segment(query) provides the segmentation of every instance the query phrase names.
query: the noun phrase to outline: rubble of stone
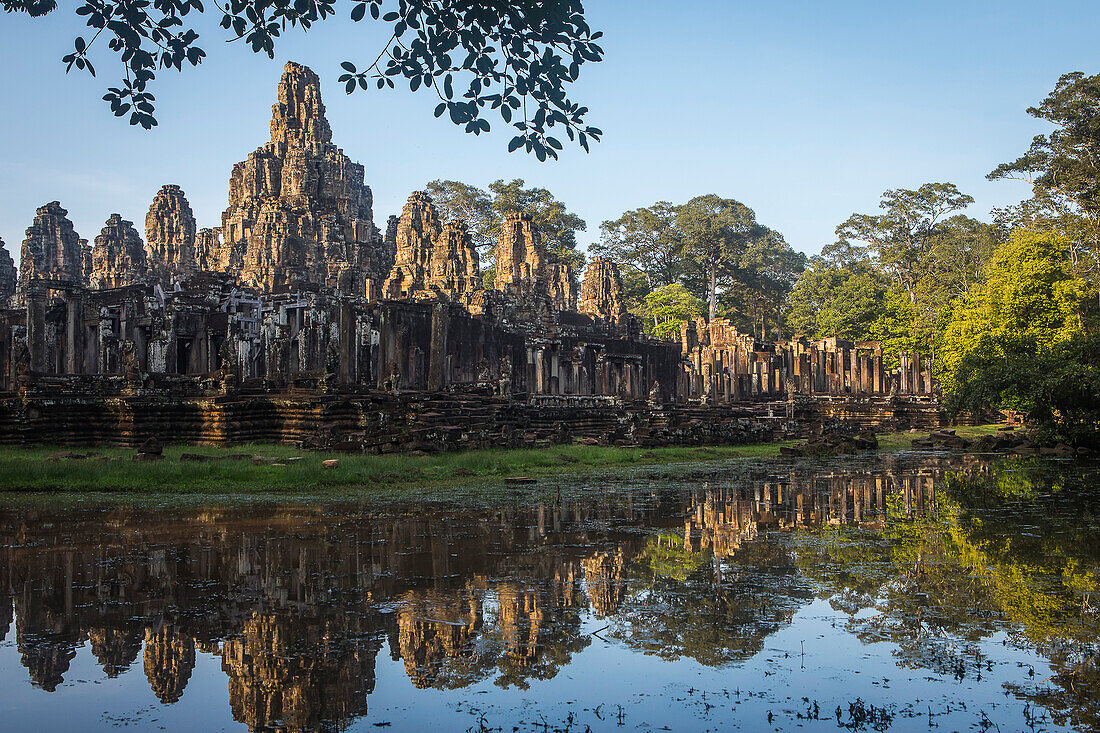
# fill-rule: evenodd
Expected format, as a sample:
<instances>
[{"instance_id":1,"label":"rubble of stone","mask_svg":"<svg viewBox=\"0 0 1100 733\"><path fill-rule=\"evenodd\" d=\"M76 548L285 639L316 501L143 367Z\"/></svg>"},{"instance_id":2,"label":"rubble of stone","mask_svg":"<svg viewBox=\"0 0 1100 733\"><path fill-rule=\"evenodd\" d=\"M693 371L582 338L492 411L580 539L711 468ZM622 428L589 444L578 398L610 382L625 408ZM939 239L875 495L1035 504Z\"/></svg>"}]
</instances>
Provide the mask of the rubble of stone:
<instances>
[{"instance_id":1,"label":"rubble of stone","mask_svg":"<svg viewBox=\"0 0 1100 733\"><path fill-rule=\"evenodd\" d=\"M593 258L578 293L572 268L551 258L530 215L510 212L499 229L494 287L486 289L465 222L443 222L426 192L414 192L383 234L376 226L364 169L333 144L316 74L294 63L286 65L272 114L270 140L233 167L221 227L199 229L183 191L173 184L159 189L145 218L145 243L131 223L115 213L91 247L79 237L58 201L40 207L22 245L18 280L0 248L0 441L34 441L44 429L54 441L140 443L149 436L209 443L266 440L379 451L561 442L575 437L620 444L738 442L776 436L787 423L808 417L872 425L922 424L941 419L928 360L903 353L900 369L888 369L880 344L836 339L761 342L722 319L684 323L679 342L649 338L625 307L619 270L611 259Z\"/></svg>"},{"instance_id":2,"label":"rubble of stone","mask_svg":"<svg viewBox=\"0 0 1100 733\"><path fill-rule=\"evenodd\" d=\"M1014 427L1003 427L995 434L985 435L975 439L970 439L957 435L954 429L942 429L934 431L927 438L912 440L912 447L916 450L943 450L955 452L982 453L1004 453L1020 456L1036 456L1062 458L1087 457L1093 452L1087 447L1083 446L1075 448L1064 443L1044 444L1035 441L1027 432L1015 430Z\"/></svg>"},{"instance_id":3,"label":"rubble of stone","mask_svg":"<svg viewBox=\"0 0 1100 733\"><path fill-rule=\"evenodd\" d=\"M780 446L780 455L786 457L795 457L812 456L816 457L850 455L878 449L879 445L877 436L873 430L848 423L841 422L830 424L827 430L825 424L818 424L804 445L794 447Z\"/></svg>"}]
</instances>

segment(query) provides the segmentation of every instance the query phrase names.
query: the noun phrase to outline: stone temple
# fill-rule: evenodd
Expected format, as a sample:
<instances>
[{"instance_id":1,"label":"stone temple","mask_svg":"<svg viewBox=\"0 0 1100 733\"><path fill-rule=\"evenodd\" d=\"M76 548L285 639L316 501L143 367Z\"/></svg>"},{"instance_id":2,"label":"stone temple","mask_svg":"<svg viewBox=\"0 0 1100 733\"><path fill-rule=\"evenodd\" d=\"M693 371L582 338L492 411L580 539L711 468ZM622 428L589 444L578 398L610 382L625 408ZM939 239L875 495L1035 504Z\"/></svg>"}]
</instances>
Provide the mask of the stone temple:
<instances>
[{"instance_id":1,"label":"stone temple","mask_svg":"<svg viewBox=\"0 0 1100 733\"><path fill-rule=\"evenodd\" d=\"M363 168L333 143L316 73L289 62L280 81L268 141L231 168L228 204L217 228L199 228L183 190L167 184L156 193L144 220L144 242L133 222L113 213L91 245L78 234L57 201L39 207L19 251L19 269L0 241L0 440L8 442L134 443L149 438L214 443L261 439L366 451L542 444L573 439L628 444L729 442L756 438L825 418L902 424L939 419L928 360L903 354L899 370L886 368L880 343L833 340L762 343L721 319L684 323L679 341L653 339L624 307L618 266L604 257L589 261L578 292L570 267L550 257L530 216L510 213L499 229L494 287L486 289L465 222L443 221L427 193L415 191L384 233L374 224L373 196Z\"/></svg>"}]
</instances>

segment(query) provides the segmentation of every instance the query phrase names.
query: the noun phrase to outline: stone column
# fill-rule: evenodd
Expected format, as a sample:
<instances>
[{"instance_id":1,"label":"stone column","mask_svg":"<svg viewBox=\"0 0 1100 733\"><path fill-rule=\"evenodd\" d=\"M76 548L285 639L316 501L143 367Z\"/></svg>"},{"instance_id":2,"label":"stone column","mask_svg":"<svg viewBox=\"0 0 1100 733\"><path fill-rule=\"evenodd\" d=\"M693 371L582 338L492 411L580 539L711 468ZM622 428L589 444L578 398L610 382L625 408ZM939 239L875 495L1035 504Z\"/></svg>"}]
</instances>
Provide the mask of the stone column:
<instances>
[{"instance_id":1,"label":"stone column","mask_svg":"<svg viewBox=\"0 0 1100 733\"><path fill-rule=\"evenodd\" d=\"M72 293L66 293L65 299L66 311L66 324L64 370L68 374L77 374L82 372L82 356L83 352L82 333L82 308L83 302L81 298L74 298Z\"/></svg>"},{"instance_id":2,"label":"stone column","mask_svg":"<svg viewBox=\"0 0 1100 733\"><path fill-rule=\"evenodd\" d=\"M44 372L46 367L47 348L46 347L45 320L47 292L39 286L33 286L27 290L25 299L27 312L26 334L27 346L30 356L29 366L32 372Z\"/></svg>"},{"instance_id":3,"label":"stone column","mask_svg":"<svg viewBox=\"0 0 1100 733\"><path fill-rule=\"evenodd\" d=\"M874 353L873 360L873 380L874 378L873 391L877 394L882 394L885 390L881 347L877 347Z\"/></svg>"},{"instance_id":4,"label":"stone column","mask_svg":"<svg viewBox=\"0 0 1100 733\"><path fill-rule=\"evenodd\" d=\"M435 303L432 310L431 331L429 348L428 391L438 391L444 388L449 382L449 375L445 373L445 367L448 345L447 335L449 330L450 316L445 303Z\"/></svg>"}]
</instances>

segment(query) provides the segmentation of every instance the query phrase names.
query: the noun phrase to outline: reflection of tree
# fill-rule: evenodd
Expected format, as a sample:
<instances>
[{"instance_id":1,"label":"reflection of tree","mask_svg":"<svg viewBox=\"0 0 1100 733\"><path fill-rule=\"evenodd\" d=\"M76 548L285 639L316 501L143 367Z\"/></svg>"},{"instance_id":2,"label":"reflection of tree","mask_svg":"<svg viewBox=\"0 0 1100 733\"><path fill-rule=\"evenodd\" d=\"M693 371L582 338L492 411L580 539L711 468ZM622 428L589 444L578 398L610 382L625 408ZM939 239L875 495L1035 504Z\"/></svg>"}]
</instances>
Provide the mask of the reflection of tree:
<instances>
[{"instance_id":1,"label":"reflection of tree","mask_svg":"<svg viewBox=\"0 0 1100 733\"><path fill-rule=\"evenodd\" d=\"M514 685L522 689L528 689L528 679L548 680L556 676L560 669L569 664L573 655L590 645L590 637L580 634L580 608L555 603L555 595L511 581L497 586L497 628L503 647L499 660L500 675L494 684L504 688Z\"/></svg>"},{"instance_id":2,"label":"reflection of tree","mask_svg":"<svg viewBox=\"0 0 1100 733\"><path fill-rule=\"evenodd\" d=\"M865 641L888 640L897 644L901 664L965 673L965 662L949 649L951 640L977 641L997 631L1020 632L1030 642L1050 651L1056 688L1017 688L1016 692L1077 721L1095 720L1100 688L1092 644L1100 637L1100 619L1090 605L1090 596L1100 590L1100 533L1092 520L1100 502L1088 472L1052 471L1036 464L1011 463L992 473L980 470L948 474L938 495L915 512L894 497L887 501L885 521L880 529L828 528L797 538L797 564L818 586L819 595L851 614L865 607L879 612L872 622L852 620L852 627Z\"/></svg>"},{"instance_id":3,"label":"reflection of tree","mask_svg":"<svg viewBox=\"0 0 1100 733\"><path fill-rule=\"evenodd\" d=\"M676 565L668 563L670 552L658 553L648 548L628 568L628 594L620 615L613 623L613 635L628 646L667 659L688 656L705 665L714 666L747 659L762 649L765 639L788 623L798 608L812 599L812 593L800 577L789 553L778 539L761 539L743 544L727 558L719 559L708 553L684 553L683 561ZM657 568L673 568L671 575L658 575ZM695 569L683 576L681 571L693 563L697 563Z\"/></svg>"}]
</instances>

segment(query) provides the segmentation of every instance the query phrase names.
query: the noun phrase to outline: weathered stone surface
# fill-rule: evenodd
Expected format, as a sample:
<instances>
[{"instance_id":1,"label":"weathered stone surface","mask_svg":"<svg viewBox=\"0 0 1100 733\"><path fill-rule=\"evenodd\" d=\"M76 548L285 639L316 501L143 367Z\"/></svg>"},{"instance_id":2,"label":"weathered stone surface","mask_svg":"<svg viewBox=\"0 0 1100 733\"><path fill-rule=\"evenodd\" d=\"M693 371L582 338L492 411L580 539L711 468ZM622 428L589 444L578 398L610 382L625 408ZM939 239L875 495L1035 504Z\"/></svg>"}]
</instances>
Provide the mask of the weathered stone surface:
<instances>
[{"instance_id":1,"label":"weathered stone surface","mask_svg":"<svg viewBox=\"0 0 1100 733\"><path fill-rule=\"evenodd\" d=\"M126 286L146 275L147 267L145 247L132 222L123 219L116 213L110 216L100 234L95 239L91 258L92 264L89 282L92 288L113 288Z\"/></svg>"},{"instance_id":2,"label":"weathered stone surface","mask_svg":"<svg viewBox=\"0 0 1100 733\"><path fill-rule=\"evenodd\" d=\"M89 630L89 639L92 652L109 678L115 678L130 668L142 650L142 637L138 630L131 628L96 627Z\"/></svg>"},{"instance_id":3,"label":"weathered stone surface","mask_svg":"<svg viewBox=\"0 0 1100 733\"><path fill-rule=\"evenodd\" d=\"M417 191L410 195L403 209L394 234L396 250L395 262L383 287L383 297L394 299L424 297L431 271L433 249L442 229L438 214L432 201L425 191Z\"/></svg>"},{"instance_id":4,"label":"weathered stone surface","mask_svg":"<svg viewBox=\"0 0 1100 733\"><path fill-rule=\"evenodd\" d=\"M472 243L466 224L462 222L449 222L443 228L435 244L431 259L431 276L429 284L431 289L451 299L480 289L479 264L478 255Z\"/></svg>"},{"instance_id":5,"label":"weathered stone surface","mask_svg":"<svg viewBox=\"0 0 1100 733\"><path fill-rule=\"evenodd\" d=\"M607 258L599 257L589 260L580 291L580 312L614 322L627 313L623 300L620 272L615 262Z\"/></svg>"},{"instance_id":6,"label":"weathered stone surface","mask_svg":"<svg viewBox=\"0 0 1100 733\"><path fill-rule=\"evenodd\" d=\"M222 245L219 228L203 228L196 231L195 242L196 267L201 271L220 272L227 270L230 264L230 254L228 248Z\"/></svg>"},{"instance_id":7,"label":"weathered stone surface","mask_svg":"<svg viewBox=\"0 0 1100 733\"><path fill-rule=\"evenodd\" d=\"M548 257L530 215L510 214L502 224L497 249L496 289L481 288L476 251L462 222L442 223L428 195L415 192L382 237L371 221L371 193L362 183L363 170L332 145L314 73L290 63L283 77L273 117L272 140L235 167L223 227L191 234L194 221L181 190L165 186L149 214L155 254L173 287L157 288L152 278L140 278L140 241L129 223L113 215L90 257L57 202L40 209L24 243L21 279L45 274L55 282L20 293L15 308L0 310L0 382L0 442L122 443L134 447L156 430L172 440L214 443L273 441L360 452L426 451L505 445L546 445L575 438L622 445L764 440L779 425L796 425L808 411L867 424L911 422L940 414L929 361L903 352L897 371L883 365L881 343L837 340L761 342L722 319L684 323L680 343L646 337L624 307L615 263L593 259L584 282L582 312L575 312L576 289L569 267ZM93 289L84 289L82 273L94 267ZM0 286L11 269L0 264ZM731 408L749 411L734 419Z\"/></svg>"},{"instance_id":8,"label":"weathered stone surface","mask_svg":"<svg viewBox=\"0 0 1100 733\"><path fill-rule=\"evenodd\" d=\"M33 223L26 231L26 237L22 244L19 271L19 288L24 288L31 279L38 277L81 284L86 282L84 274L85 268L83 243L67 216L67 211L55 200L38 209Z\"/></svg>"},{"instance_id":9,"label":"weathered stone surface","mask_svg":"<svg viewBox=\"0 0 1100 733\"><path fill-rule=\"evenodd\" d=\"M304 619L296 614L256 611L244 620L240 634L222 644L222 668L229 677L228 690L233 717L253 731L315 731L344 729L340 722L366 714L368 693L373 690L375 663L379 643L363 643L356 637L366 637L366 631L355 627L350 613L347 623L351 628L342 628L345 624L317 624L315 614ZM327 653L316 657L316 649L341 649L340 653Z\"/></svg>"},{"instance_id":10,"label":"weathered stone surface","mask_svg":"<svg viewBox=\"0 0 1100 733\"><path fill-rule=\"evenodd\" d=\"M544 287L544 265L545 255L539 233L530 216L524 213L509 212L501 226L496 249L496 288L522 297Z\"/></svg>"},{"instance_id":11,"label":"weathered stone surface","mask_svg":"<svg viewBox=\"0 0 1100 733\"><path fill-rule=\"evenodd\" d=\"M15 294L17 279L17 274L15 264L11 255L6 248L2 239L0 239L0 308Z\"/></svg>"},{"instance_id":12,"label":"weathered stone surface","mask_svg":"<svg viewBox=\"0 0 1100 733\"><path fill-rule=\"evenodd\" d=\"M230 181L229 205L222 217L221 235L230 253L228 267L240 252L240 276L245 283L266 291L305 287L323 288L353 295L373 296L390 268L380 234L373 223L372 194L364 182L364 169L332 144L317 75L304 66L288 62L279 85L278 103L273 106L270 141L234 166Z\"/></svg>"},{"instance_id":13,"label":"weathered stone surface","mask_svg":"<svg viewBox=\"0 0 1100 733\"><path fill-rule=\"evenodd\" d=\"M546 266L548 293L552 307L557 311L570 310L577 310L577 288L571 267L567 263L551 262Z\"/></svg>"},{"instance_id":14,"label":"weathered stone surface","mask_svg":"<svg viewBox=\"0 0 1100 733\"><path fill-rule=\"evenodd\" d=\"M152 273L168 284L185 279L198 270L195 247L196 223L190 206L182 190L176 185L165 185L157 193L146 216L145 225L148 266Z\"/></svg>"}]
</instances>

